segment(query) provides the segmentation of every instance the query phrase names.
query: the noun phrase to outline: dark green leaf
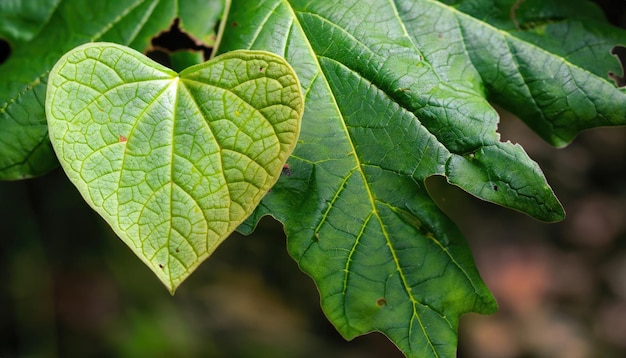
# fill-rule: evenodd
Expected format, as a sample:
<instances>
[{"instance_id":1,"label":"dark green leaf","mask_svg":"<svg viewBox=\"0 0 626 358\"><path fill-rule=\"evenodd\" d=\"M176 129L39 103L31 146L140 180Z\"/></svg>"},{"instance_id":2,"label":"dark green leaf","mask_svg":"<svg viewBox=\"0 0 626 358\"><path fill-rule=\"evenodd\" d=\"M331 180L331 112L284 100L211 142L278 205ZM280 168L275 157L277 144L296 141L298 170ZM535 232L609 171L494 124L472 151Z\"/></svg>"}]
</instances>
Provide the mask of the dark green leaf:
<instances>
[{"instance_id":1,"label":"dark green leaf","mask_svg":"<svg viewBox=\"0 0 626 358\"><path fill-rule=\"evenodd\" d=\"M515 1L460 1L458 5L435 1L290 1L266 0L254 5L235 0L221 51L239 48L264 49L286 56L300 77L306 101L300 142L289 162L291 176L281 179L241 231L251 231L259 217L269 213L285 223L290 253L318 285L325 313L347 339L371 331L383 331L410 357L454 357L458 316L470 311L488 313L496 306L477 273L467 246L455 226L439 210L424 189L424 180L430 175L442 175L474 196L524 212L543 221L558 221L565 215L537 164L533 162L519 145L500 142L497 131L498 116L488 100L515 111L552 144L562 145L582 129L596 126L626 124L624 94L609 80L608 71L617 71L617 62L608 54L612 46L593 51L604 56L593 64L573 61L578 55L567 51L576 41L562 41L543 48L517 30L514 21L497 17L515 5ZM579 26L571 28L573 38L591 40L593 45L611 42L610 37L624 36L624 32L602 23L603 33ZM586 14L595 21L603 21L597 10ZM577 2L579 9L593 8Z\"/></svg>"},{"instance_id":2,"label":"dark green leaf","mask_svg":"<svg viewBox=\"0 0 626 358\"><path fill-rule=\"evenodd\" d=\"M102 1L62 0L42 2L31 8L29 1L17 2L23 5L15 10L23 17L36 18L36 27L24 25L25 19L12 26L22 32L12 44L12 53L8 60L0 66L0 148L0 180L20 179L40 175L50 170L58 165L48 139L44 109L45 91L48 73L57 60L66 52L83 43L95 41L108 41L127 45L142 52L150 45L150 39L161 31L167 29L177 16L184 16L183 22L188 23L195 36L202 37L208 34L197 25L199 16L194 16L183 3L184 15L178 7L180 2L174 0L118 1ZM217 16L213 11L221 11L220 0L206 2L197 10L213 23L205 26L212 27Z\"/></svg>"}]
</instances>

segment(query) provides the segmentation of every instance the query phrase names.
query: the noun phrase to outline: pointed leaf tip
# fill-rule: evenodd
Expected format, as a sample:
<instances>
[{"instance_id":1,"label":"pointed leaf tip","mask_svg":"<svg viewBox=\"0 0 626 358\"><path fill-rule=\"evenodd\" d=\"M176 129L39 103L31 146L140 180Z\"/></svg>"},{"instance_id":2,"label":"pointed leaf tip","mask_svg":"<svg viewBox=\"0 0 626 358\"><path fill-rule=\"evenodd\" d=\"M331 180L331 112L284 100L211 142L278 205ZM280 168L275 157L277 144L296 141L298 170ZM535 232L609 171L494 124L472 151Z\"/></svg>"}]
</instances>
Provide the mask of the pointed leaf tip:
<instances>
[{"instance_id":1,"label":"pointed leaf tip","mask_svg":"<svg viewBox=\"0 0 626 358\"><path fill-rule=\"evenodd\" d=\"M548 222L562 221L565 217L564 209L552 190L537 163L531 160L520 145L514 145L509 142L503 143L499 142L492 145L484 146L478 150L467 155L452 155L449 159L446 166L446 175L449 183L456 185L471 194L481 199L501 205L521 212L541 221Z\"/></svg>"}]
</instances>

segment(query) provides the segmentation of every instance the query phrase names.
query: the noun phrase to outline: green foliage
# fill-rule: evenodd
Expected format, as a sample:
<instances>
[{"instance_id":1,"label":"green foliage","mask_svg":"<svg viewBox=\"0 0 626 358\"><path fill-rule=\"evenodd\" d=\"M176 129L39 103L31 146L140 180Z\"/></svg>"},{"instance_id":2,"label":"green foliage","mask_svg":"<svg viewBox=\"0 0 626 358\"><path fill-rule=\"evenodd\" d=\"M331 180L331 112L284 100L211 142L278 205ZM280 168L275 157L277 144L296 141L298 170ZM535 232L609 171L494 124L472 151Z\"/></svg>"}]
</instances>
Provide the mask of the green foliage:
<instances>
[{"instance_id":1,"label":"green foliage","mask_svg":"<svg viewBox=\"0 0 626 358\"><path fill-rule=\"evenodd\" d=\"M303 103L296 75L282 58L266 52L234 51L183 71L180 76L131 49L111 43L89 43L70 51L60 59L50 73L46 102L50 138L64 170L89 204L107 221L122 240L148 265L171 292L228 236L248 217L277 179L298 138Z\"/></svg>"},{"instance_id":2,"label":"green foliage","mask_svg":"<svg viewBox=\"0 0 626 358\"><path fill-rule=\"evenodd\" d=\"M7 25L0 27L0 36L8 40L12 48L11 56L0 67L0 164L0 180L13 180L41 175L58 166L48 138L44 107L46 87L49 71L62 55L73 48L84 43L96 41L106 41L126 45L142 52L149 47L151 38L169 27L175 17L180 16L183 29L188 23L192 35L198 38L209 36L212 29L201 28L202 19L217 20L222 7L220 0L200 1L138 1L88 2L80 0L58 0L54 2L49 0L31 0L15 2L2 2L0 9L0 23ZM23 4L14 8L16 3Z\"/></svg>"},{"instance_id":3,"label":"green foliage","mask_svg":"<svg viewBox=\"0 0 626 358\"><path fill-rule=\"evenodd\" d=\"M454 357L459 316L467 312L492 313L497 306L477 272L467 246L458 229L436 206L423 184L426 178L437 174L479 198L520 211L543 221L559 221L565 214L539 168L519 145L501 141L497 132L498 116L490 102L514 112L550 144L563 147L581 130L599 126L626 124L626 95L606 74L621 71L610 51L626 33L607 24L598 8L587 1L486 0L442 1L427 0L253 1L214 2L196 11L188 10L206 2L164 1L87 3L63 0L52 11L25 12L35 20L18 35L19 21L0 32L13 46L14 52L0 71L0 140L0 178L14 179L38 175L57 165L47 135L43 103L47 102L51 136L67 174L88 201L172 290L250 213L259 198L273 183L283 161L272 162L269 177L250 198L250 205L235 216L216 237L189 239L182 229L165 243L136 233L141 225L170 233L182 211L168 201L152 210L163 217L140 218L137 207L150 207L155 189L182 186L190 193L204 178L179 170L175 154L193 144L206 153L223 153L218 140L191 141L179 148L172 138L180 121L177 113L188 110L197 129L205 119L221 131L215 120L235 113L229 102L213 96L218 114L201 116L191 102L208 100L204 91L179 97L183 101L169 102L158 93L186 93L190 77L217 63L230 63L252 55L242 51L184 71L178 76L119 46L95 44L79 48L63 58L52 73L50 91L46 98L47 74L64 52L87 41L110 41L145 51L149 40L178 16L194 37L208 43L218 13L226 9L215 52L258 50L279 54L293 67L305 99L300 138L289 160L288 175L282 176L239 230L250 233L261 216L270 214L285 224L289 252L319 288L323 310L346 339L375 330L384 332L409 357ZM110 76L90 69L73 71L73 56L112 51L93 62L115 68L121 52L132 58L152 87L140 87L135 78L109 81ZM170 127L147 143L126 133L153 118L139 113L155 104L170 117ZM171 271L162 271L159 251L174 258L180 242L204 245L208 248ZM169 154L154 153L154 168L138 161L136 168L108 164L121 156L123 147L140 152L159 147ZM78 84L115 96L132 109L125 112L85 89L77 95L95 98L92 103L52 97L50 93L71 94ZM115 83L132 84L139 94L123 97ZM161 167L167 173L144 180L130 173L158 173ZM251 72L242 72L236 83L247 83ZM209 76L200 89L223 78ZM243 70L226 66L216 74ZM247 95L265 97L253 87ZM265 54L261 58L282 63L276 57ZM74 117L86 125L69 124ZM261 154L251 147L249 157ZM107 175L119 178L113 186ZM146 127L152 132L160 122ZM75 151L66 144L82 146ZM241 124L238 131L251 130ZM219 176L219 167L210 173Z\"/></svg>"}]
</instances>

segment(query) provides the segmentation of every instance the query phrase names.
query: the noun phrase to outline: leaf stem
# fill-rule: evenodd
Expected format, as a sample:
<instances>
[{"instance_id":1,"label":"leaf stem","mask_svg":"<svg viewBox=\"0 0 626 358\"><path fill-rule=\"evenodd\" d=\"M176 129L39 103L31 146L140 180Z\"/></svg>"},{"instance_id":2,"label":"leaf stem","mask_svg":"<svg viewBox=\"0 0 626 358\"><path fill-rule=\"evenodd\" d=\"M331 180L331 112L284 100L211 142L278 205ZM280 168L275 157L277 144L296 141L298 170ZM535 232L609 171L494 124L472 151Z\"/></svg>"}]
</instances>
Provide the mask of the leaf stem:
<instances>
[{"instance_id":1,"label":"leaf stem","mask_svg":"<svg viewBox=\"0 0 626 358\"><path fill-rule=\"evenodd\" d=\"M209 59L214 58L219 49L223 35L226 25L226 21L230 11L231 0L225 0L224 4L224 8L217 35L215 43Z\"/></svg>"}]
</instances>

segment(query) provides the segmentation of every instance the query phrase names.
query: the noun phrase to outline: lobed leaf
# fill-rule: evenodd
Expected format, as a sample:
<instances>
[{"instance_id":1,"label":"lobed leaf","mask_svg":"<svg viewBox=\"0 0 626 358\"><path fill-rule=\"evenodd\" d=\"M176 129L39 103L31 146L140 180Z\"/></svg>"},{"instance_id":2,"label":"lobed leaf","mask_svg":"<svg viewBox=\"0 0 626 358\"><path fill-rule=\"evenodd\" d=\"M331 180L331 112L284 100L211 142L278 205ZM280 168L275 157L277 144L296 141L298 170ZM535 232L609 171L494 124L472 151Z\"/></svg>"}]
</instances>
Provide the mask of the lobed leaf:
<instances>
[{"instance_id":1,"label":"lobed leaf","mask_svg":"<svg viewBox=\"0 0 626 358\"><path fill-rule=\"evenodd\" d=\"M480 73L485 85L488 98L518 115L530 127L548 142L556 146L566 146L581 130L601 126L625 125L626 111L626 94L616 86L609 77L608 72L622 73L618 62L610 54L613 47L621 43L626 35L626 31L613 27L606 22L600 10L592 2L579 0L565 3L561 1L488 1L455 1L458 7L450 12L457 20L471 62ZM491 9L486 19L477 9Z\"/></svg>"},{"instance_id":2,"label":"lobed leaf","mask_svg":"<svg viewBox=\"0 0 626 358\"><path fill-rule=\"evenodd\" d=\"M250 232L260 217L269 213L285 223L289 252L318 285L324 312L346 339L372 331L382 331L409 357L454 357L458 318L466 312L493 313L496 304L478 275L467 245L458 230L436 206L424 188L424 180L430 175L443 175L451 183L480 198L527 213L543 221L558 221L565 215L541 171L518 144L500 142L497 131L498 115L488 101L493 101L520 114L541 136L560 146L580 130L594 126L625 124L623 93L602 75L615 67L590 70L551 47L542 48L512 29L498 28L490 16L521 3L514 1L472 1L442 2L430 0L306 1L265 0L254 4L234 0L221 51L242 48L269 50L285 57L297 71L306 99L300 141L289 161L291 176L282 178L240 230ZM608 41L600 33L578 27L572 30L576 37L598 44ZM604 30L615 36L624 32L605 25ZM610 50L607 46L603 64Z\"/></svg>"},{"instance_id":3,"label":"lobed leaf","mask_svg":"<svg viewBox=\"0 0 626 358\"><path fill-rule=\"evenodd\" d=\"M457 228L436 206L423 186L425 178L439 174L473 195L547 221L561 220L565 214L540 170L519 145L500 142L497 131L498 117L490 101L514 112L547 141L560 147L570 142L581 129L626 123L624 89L618 89L607 74L622 72L610 51L626 34L606 23L600 11L588 1L530 0L346 0L342 1L233 0L220 50L254 49L274 52L286 58L296 70L306 101L300 139L283 177L239 230L250 232L260 216L271 214L286 224L289 252L319 286L324 311L346 339L378 329L390 337L409 357L454 356L458 318L468 311L491 313L496 305L474 266L469 249ZM0 70L0 179L14 179L42 174L57 164L47 137L43 108L48 71L64 52L86 41L107 40L144 50L151 36L168 27L174 17L181 16L181 25L195 37L207 42L223 1L151 1L87 2L61 0L41 2L43 7L23 10L29 20L2 24L0 35L11 40L13 54ZM135 105L120 113L120 107L98 106L97 101L85 107L101 122L113 115L115 128L87 126L94 132L68 131L57 123L58 136L70 132L80 156L106 142L108 148L129 147L139 153L150 147L158 168L147 168L137 159L130 168L120 169L94 157L74 157L71 150L62 149L62 160L90 204L107 216L110 224L172 290L252 209L247 206L229 222L215 231L215 236L191 228L189 218L202 227L202 218L178 205L185 200L155 202L145 198L162 189L175 193L174 184L197 182L211 174L199 175L180 166L176 156L158 155L159 150L184 150L158 134L153 145L143 147L140 138L117 133L131 113L140 119L139 129L153 130L142 121L155 119L132 111L149 108L127 95ZM169 98L196 69L177 74L141 60L144 75L163 95L145 94L170 110L161 112L170 120L156 123L172 133L181 110L158 101ZM178 258L179 244L199 249L197 261ZM69 110L57 113L58 119L75 112L76 119L89 120L73 107L86 103L64 102ZM103 90L99 77L79 79L88 88ZM143 206L154 210L138 222L137 207ZM154 177L135 183L137 173L154 173ZM170 233L143 239L139 231ZM125 178L115 195L113 176Z\"/></svg>"}]
</instances>

